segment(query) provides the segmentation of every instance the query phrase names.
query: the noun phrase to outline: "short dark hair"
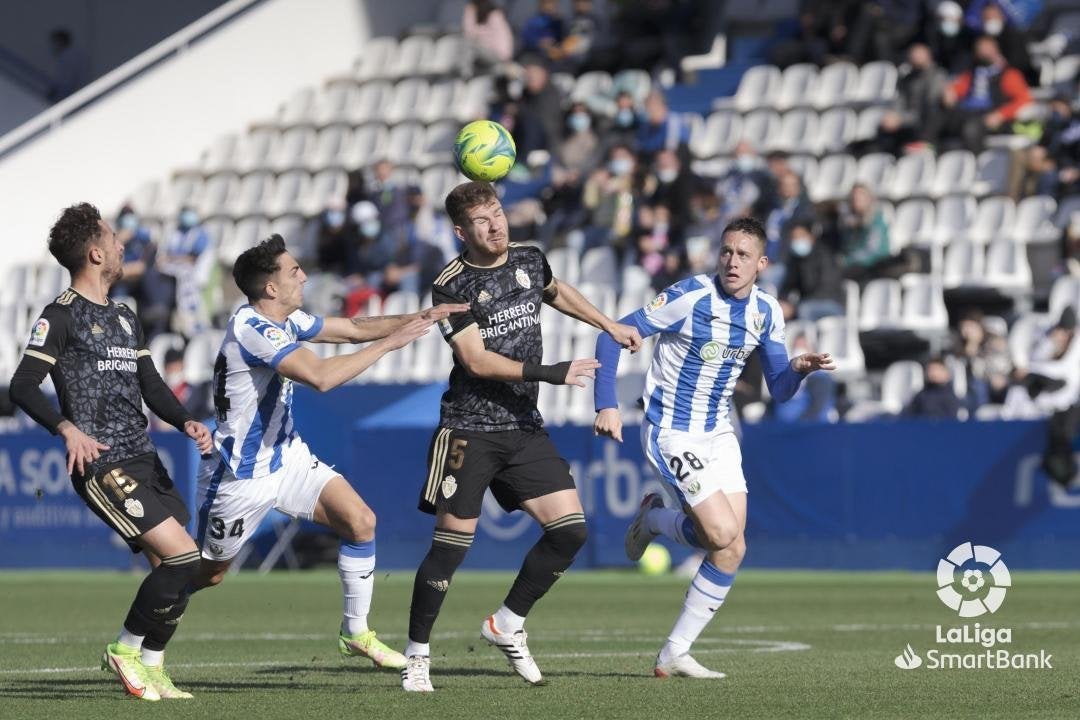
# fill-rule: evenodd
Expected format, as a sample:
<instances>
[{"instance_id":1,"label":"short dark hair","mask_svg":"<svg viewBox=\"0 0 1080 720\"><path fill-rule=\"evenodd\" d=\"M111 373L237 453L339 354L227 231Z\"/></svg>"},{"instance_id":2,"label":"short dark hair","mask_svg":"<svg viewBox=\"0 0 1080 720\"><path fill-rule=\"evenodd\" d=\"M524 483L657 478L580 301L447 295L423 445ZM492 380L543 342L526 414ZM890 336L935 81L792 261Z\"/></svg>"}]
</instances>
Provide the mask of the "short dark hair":
<instances>
[{"instance_id":1,"label":"short dark hair","mask_svg":"<svg viewBox=\"0 0 1080 720\"><path fill-rule=\"evenodd\" d=\"M48 246L50 252L62 266L66 268L72 276L83 268L86 262L86 255L89 245L97 241L101 234L100 222L102 218L98 209L89 203L83 202L65 208L50 230Z\"/></svg>"},{"instance_id":2,"label":"short dark hair","mask_svg":"<svg viewBox=\"0 0 1080 720\"><path fill-rule=\"evenodd\" d=\"M726 237L729 232L737 232L749 235L756 239L761 247L763 255L767 244L767 236L764 227L761 222L754 218L750 217L745 217L736 219L730 222L724 229L721 238Z\"/></svg>"},{"instance_id":3,"label":"short dark hair","mask_svg":"<svg viewBox=\"0 0 1080 720\"><path fill-rule=\"evenodd\" d=\"M165 364L176 362L182 362L184 358L184 350L175 347L171 347L165 352L164 359Z\"/></svg>"},{"instance_id":4,"label":"short dark hair","mask_svg":"<svg viewBox=\"0 0 1080 720\"><path fill-rule=\"evenodd\" d=\"M468 222L468 211L472 208L499 200L491 183L481 182L468 182L456 186L447 196L445 202L446 213L455 226L465 226Z\"/></svg>"},{"instance_id":5,"label":"short dark hair","mask_svg":"<svg viewBox=\"0 0 1080 720\"><path fill-rule=\"evenodd\" d=\"M286 252L285 242L281 234L274 234L257 245L246 250L236 259L232 272L234 280L239 288L250 301L262 298L267 280L279 269L278 257Z\"/></svg>"}]
</instances>

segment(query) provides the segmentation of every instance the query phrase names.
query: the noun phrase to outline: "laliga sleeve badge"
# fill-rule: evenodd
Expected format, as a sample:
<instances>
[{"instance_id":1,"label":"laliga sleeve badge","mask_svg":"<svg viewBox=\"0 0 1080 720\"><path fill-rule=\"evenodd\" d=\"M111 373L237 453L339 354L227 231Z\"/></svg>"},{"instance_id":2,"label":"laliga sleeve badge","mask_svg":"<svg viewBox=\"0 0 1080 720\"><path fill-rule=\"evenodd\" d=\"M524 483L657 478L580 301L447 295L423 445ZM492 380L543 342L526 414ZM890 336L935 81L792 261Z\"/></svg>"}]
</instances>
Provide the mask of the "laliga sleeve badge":
<instances>
[{"instance_id":1,"label":"laliga sleeve badge","mask_svg":"<svg viewBox=\"0 0 1080 720\"><path fill-rule=\"evenodd\" d=\"M651 313L663 307L667 304L668 298L666 292L660 292L653 300L649 302L645 309L646 314Z\"/></svg>"},{"instance_id":2,"label":"laliga sleeve badge","mask_svg":"<svg viewBox=\"0 0 1080 720\"><path fill-rule=\"evenodd\" d=\"M289 345L291 341L287 334L279 328L269 325L262 330L262 334L271 344L274 348L279 350Z\"/></svg>"},{"instance_id":3,"label":"laliga sleeve badge","mask_svg":"<svg viewBox=\"0 0 1080 720\"><path fill-rule=\"evenodd\" d=\"M32 329L30 338L29 345L39 347L44 345L49 331L50 325L48 320L44 318L40 318L35 324Z\"/></svg>"}]
</instances>

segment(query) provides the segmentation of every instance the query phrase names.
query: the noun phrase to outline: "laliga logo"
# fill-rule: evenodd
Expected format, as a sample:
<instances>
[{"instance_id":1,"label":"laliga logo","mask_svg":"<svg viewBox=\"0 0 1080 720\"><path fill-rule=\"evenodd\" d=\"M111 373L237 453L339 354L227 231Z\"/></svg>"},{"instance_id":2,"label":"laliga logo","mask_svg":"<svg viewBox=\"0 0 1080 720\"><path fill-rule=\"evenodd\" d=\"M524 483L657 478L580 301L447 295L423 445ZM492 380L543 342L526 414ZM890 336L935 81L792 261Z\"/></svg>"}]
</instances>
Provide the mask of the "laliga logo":
<instances>
[{"instance_id":1,"label":"laliga logo","mask_svg":"<svg viewBox=\"0 0 1080 720\"><path fill-rule=\"evenodd\" d=\"M937 569L938 596L944 604L964 618L977 617L987 613L996 612L1003 602L1007 588L1011 586L1011 576L998 551L990 547L967 542L954 548L947 557L940 560Z\"/></svg>"}]
</instances>

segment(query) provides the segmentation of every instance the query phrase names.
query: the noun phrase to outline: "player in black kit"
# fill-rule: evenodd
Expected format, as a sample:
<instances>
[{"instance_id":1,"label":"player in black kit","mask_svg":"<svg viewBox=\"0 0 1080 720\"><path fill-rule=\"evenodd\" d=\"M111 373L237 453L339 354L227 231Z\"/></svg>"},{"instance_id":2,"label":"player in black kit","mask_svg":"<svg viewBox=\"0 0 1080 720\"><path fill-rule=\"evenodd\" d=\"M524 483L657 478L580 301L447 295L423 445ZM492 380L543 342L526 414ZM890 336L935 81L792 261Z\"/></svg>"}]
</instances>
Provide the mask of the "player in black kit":
<instances>
[{"instance_id":1,"label":"player in black kit","mask_svg":"<svg viewBox=\"0 0 1080 720\"><path fill-rule=\"evenodd\" d=\"M536 248L509 244L507 220L491 185L474 181L457 186L446 198L446 210L466 251L445 268L433 284L433 303L470 303L471 309L438 322L455 355L449 388L442 398L440 424L429 449L429 475L420 496L420 510L436 515L433 542L416 575L411 605L406 668L401 672L404 690L431 693L429 636L453 575L471 545L487 487L506 511L525 510L542 526L544 533L528 554L501 608L482 622L481 635L505 654L514 670L530 684L541 684L543 678L529 651L523 626L528 612L566 570L587 538L584 514L567 462L561 458L546 432L536 405L539 381L584 386L584 379L594 377L598 364L593 358L542 366L541 303L607 332L620 344L636 352L642 341L636 330L613 321L588 302L576 289L554 278L543 253Z\"/></svg>"},{"instance_id":2,"label":"player in black kit","mask_svg":"<svg viewBox=\"0 0 1080 720\"><path fill-rule=\"evenodd\" d=\"M48 249L71 274L72 286L46 307L34 326L24 355L10 383L11 400L46 429L64 439L73 487L87 505L136 551L144 550L154 567L140 586L116 642L108 644L102 658L102 669L117 673L127 693L145 700L192 697L174 686L163 666L164 650L187 606L188 586L199 566L199 550L184 528L190 516L147 435L143 401L161 418L192 438L203 454L212 451L212 438L206 427L192 418L178 402L153 365L138 321L131 309L108 299L108 290L122 275L123 245L94 206L84 203L65 209L50 231ZM49 373L61 400L59 412L39 387Z\"/></svg>"}]
</instances>

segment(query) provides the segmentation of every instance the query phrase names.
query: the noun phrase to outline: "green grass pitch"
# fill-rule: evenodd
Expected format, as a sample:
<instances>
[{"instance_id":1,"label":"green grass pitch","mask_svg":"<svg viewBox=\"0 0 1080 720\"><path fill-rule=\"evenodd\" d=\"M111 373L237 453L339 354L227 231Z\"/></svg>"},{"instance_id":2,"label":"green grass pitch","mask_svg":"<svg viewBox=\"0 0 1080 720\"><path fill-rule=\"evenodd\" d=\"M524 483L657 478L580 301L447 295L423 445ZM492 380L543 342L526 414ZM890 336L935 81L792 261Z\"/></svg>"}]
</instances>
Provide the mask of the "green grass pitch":
<instances>
[{"instance_id":1,"label":"green grass pitch","mask_svg":"<svg viewBox=\"0 0 1080 720\"><path fill-rule=\"evenodd\" d=\"M931 574L746 571L740 574L729 600L695 647L699 661L729 674L719 682L652 678L652 660L680 606L687 580L671 576L650 579L630 572L570 572L538 606L529 621L530 645L550 684L533 689L511 674L501 655L478 638L479 621L499 604L512 576L504 573L461 573L455 580L433 637L433 696L405 695L396 672L375 670L367 663L338 657L335 640L340 608L338 579L333 571L239 575L195 597L167 656L176 684L197 694L195 700L149 703L123 698L116 680L95 668L103 645L113 638L139 580L135 575L106 572L13 572L0 574L0 716L3 720L111 718L410 718L514 718L645 718L661 720L691 718L1080 718L1080 573L1018 573L999 612L976 619L983 627L1012 628L1010 652L1051 653L1053 670L897 669L893 660L909 644L923 658L935 644L936 628L964 625L937 599ZM371 625L394 646L403 646L412 573L380 571ZM953 645L953 652L983 652L982 646Z\"/></svg>"}]
</instances>

